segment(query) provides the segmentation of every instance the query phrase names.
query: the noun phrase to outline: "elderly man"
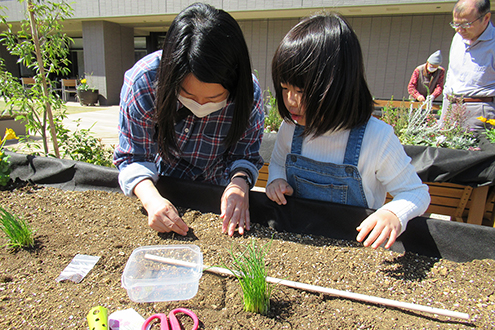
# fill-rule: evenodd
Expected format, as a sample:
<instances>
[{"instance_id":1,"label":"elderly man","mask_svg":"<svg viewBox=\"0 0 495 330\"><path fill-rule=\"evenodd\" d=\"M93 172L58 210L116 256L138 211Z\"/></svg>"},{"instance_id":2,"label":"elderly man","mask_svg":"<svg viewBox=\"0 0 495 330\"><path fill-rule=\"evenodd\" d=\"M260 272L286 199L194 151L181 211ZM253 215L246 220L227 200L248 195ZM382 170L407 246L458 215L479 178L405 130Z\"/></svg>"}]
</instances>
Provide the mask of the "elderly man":
<instances>
[{"instance_id":1,"label":"elderly man","mask_svg":"<svg viewBox=\"0 0 495 330\"><path fill-rule=\"evenodd\" d=\"M433 99L435 99L442 94L444 82L445 69L440 66L442 59L441 51L439 50L430 55L427 62L419 66L414 70L408 85L408 90L411 99L415 99L420 102L424 102L429 95L432 95Z\"/></svg>"},{"instance_id":2,"label":"elderly man","mask_svg":"<svg viewBox=\"0 0 495 330\"><path fill-rule=\"evenodd\" d=\"M444 93L442 116L442 121L446 121L448 117L447 113L451 104L454 104L457 100L462 99L465 106L464 119L464 126L476 130L484 129L483 123L476 118L480 116L491 119L495 117L495 105L494 101L495 91L495 29L491 21L490 0L460 0L455 5L453 12L453 20L450 24L456 31L450 48L449 63ZM452 110L457 113L456 118L460 111Z\"/></svg>"}]
</instances>

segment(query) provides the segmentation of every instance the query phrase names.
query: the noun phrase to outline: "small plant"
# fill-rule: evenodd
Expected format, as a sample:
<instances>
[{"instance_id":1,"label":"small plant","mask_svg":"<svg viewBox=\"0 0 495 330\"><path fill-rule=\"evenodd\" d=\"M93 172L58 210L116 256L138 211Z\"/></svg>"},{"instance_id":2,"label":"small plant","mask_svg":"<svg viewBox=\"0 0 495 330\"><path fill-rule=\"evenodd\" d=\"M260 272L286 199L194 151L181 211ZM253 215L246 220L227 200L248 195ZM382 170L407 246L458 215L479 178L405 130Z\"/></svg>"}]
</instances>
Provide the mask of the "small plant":
<instances>
[{"instance_id":1,"label":"small plant","mask_svg":"<svg viewBox=\"0 0 495 330\"><path fill-rule=\"evenodd\" d=\"M27 221L19 217L18 217L1 207L0 208L0 230L4 232L9 242L2 246L9 246L15 248L29 248L34 246L34 232L30 227Z\"/></svg>"},{"instance_id":2,"label":"small plant","mask_svg":"<svg viewBox=\"0 0 495 330\"><path fill-rule=\"evenodd\" d=\"M485 132L483 132L487 138L491 143L495 143L495 119L488 119L481 116L482 117L477 117L477 119L484 123L485 128ZM487 128L487 124L489 125Z\"/></svg>"},{"instance_id":3,"label":"small plant","mask_svg":"<svg viewBox=\"0 0 495 330\"><path fill-rule=\"evenodd\" d=\"M72 132L63 127L57 128L62 154L62 158L69 158L76 161L81 161L97 165L112 167L113 165L113 150L109 148L105 148L100 139L93 136L91 130L92 126L87 129L79 129L80 123L80 119L74 121L77 123L76 130Z\"/></svg>"},{"instance_id":4,"label":"small plant","mask_svg":"<svg viewBox=\"0 0 495 330\"><path fill-rule=\"evenodd\" d=\"M8 140L15 139L19 139L16 135L14 130L7 128L4 137L0 143L0 186L5 186L9 182L11 169L10 168L10 162L9 160L10 156L5 154L3 151L3 147L6 141Z\"/></svg>"},{"instance_id":5,"label":"small plant","mask_svg":"<svg viewBox=\"0 0 495 330\"><path fill-rule=\"evenodd\" d=\"M97 89L94 87L90 87L87 81L87 79L88 78L84 77L83 78L79 80L79 83L76 88L80 91L91 91L93 92Z\"/></svg>"},{"instance_id":6,"label":"small plant","mask_svg":"<svg viewBox=\"0 0 495 330\"><path fill-rule=\"evenodd\" d=\"M264 128L264 132L268 133L272 132L278 132L278 131L283 120L280 115L278 111L276 98L272 94L269 88L267 91L268 95L265 101L265 106L268 111L267 115L265 118Z\"/></svg>"},{"instance_id":7,"label":"small plant","mask_svg":"<svg viewBox=\"0 0 495 330\"><path fill-rule=\"evenodd\" d=\"M381 120L387 123L393 127L395 135L400 137L401 133L407 128L408 122L407 109L403 106L396 108L392 107L390 102L383 108ZM393 98L390 100L393 101Z\"/></svg>"},{"instance_id":8,"label":"small plant","mask_svg":"<svg viewBox=\"0 0 495 330\"><path fill-rule=\"evenodd\" d=\"M228 268L237 278L241 286L243 292L244 310L248 312L259 313L265 315L269 312L270 306L270 298L273 286L266 282L267 273L266 272L265 257L272 241L261 247L260 248L253 239L247 246L244 252L235 252L231 248L230 253L233 260L232 269Z\"/></svg>"}]
</instances>

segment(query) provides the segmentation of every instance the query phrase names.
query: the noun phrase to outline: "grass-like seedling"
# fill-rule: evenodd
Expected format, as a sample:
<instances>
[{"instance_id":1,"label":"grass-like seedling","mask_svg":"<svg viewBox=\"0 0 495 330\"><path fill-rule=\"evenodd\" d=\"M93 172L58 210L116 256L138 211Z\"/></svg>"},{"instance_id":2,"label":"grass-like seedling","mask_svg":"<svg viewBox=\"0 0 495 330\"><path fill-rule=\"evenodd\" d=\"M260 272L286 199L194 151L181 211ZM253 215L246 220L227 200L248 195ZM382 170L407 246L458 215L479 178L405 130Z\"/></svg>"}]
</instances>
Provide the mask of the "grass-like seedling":
<instances>
[{"instance_id":1,"label":"grass-like seedling","mask_svg":"<svg viewBox=\"0 0 495 330\"><path fill-rule=\"evenodd\" d=\"M271 245L271 241L260 248L253 239L243 252L235 252L231 248L230 253L233 259L231 271L235 274L241 286L243 292L244 310L250 312L258 313L266 315L269 311L270 307L270 298L273 285L266 282L267 273L266 272L265 257Z\"/></svg>"},{"instance_id":2,"label":"grass-like seedling","mask_svg":"<svg viewBox=\"0 0 495 330\"><path fill-rule=\"evenodd\" d=\"M34 231L30 227L27 221L13 214L1 207L0 208L0 230L4 232L9 242L2 246L8 246L16 248L29 248L34 246Z\"/></svg>"}]
</instances>

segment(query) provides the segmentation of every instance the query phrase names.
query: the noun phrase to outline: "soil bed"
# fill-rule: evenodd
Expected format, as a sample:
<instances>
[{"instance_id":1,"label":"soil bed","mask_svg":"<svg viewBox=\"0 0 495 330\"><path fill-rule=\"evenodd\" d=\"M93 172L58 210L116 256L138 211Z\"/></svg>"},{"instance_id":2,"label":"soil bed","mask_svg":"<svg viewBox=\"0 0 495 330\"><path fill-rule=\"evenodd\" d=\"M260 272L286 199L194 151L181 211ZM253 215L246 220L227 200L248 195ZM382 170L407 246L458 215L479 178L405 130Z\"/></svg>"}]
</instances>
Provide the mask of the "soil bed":
<instances>
[{"instance_id":1,"label":"soil bed","mask_svg":"<svg viewBox=\"0 0 495 330\"><path fill-rule=\"evenodd\" d=\"M180 210L191 229L186 237L170 234L159 234L150 229L139 201L121 194L96 191L74 192L31 186L0 192L0 205L27 219L36 231L36 248L29 250L0 249L0 329L87 329L86 315L92 307L102 305L112 312L132 308L145 318L157 312L168 313L172 308L183 307L191 309L199 316L201 329L395 329L446 328L450 329L495 328L495 260L477 260L467 263L458 263L415 255L410 253L400 254L381 249L364 248L356 242L339 241L321 237L278 232L255 224L247 235L232 238L220 233L221 222L215 214L205 214L192 210ZM132 251L139 246L175 244L196 244L201 248L205 265L219 265L230 262L229 249L233 246L245 245L252 239L259 240L262 245L274 237L267 259L269 276L406 302L467 313L471 316L469 321L360 302L278 286L274 288L269 315L263 316L243 311L241 290L236 279L205 273L200 281L198 294L191 300L185 301L150 303L135 303L130 300L125 289L121 287L122 272ZM54 281L77 253L100 256L100 260L81 283ZM191 324L188 318L182 318L186 330ZM2 234L0 245L7 242Z\"/></svg>"}]
</instances>

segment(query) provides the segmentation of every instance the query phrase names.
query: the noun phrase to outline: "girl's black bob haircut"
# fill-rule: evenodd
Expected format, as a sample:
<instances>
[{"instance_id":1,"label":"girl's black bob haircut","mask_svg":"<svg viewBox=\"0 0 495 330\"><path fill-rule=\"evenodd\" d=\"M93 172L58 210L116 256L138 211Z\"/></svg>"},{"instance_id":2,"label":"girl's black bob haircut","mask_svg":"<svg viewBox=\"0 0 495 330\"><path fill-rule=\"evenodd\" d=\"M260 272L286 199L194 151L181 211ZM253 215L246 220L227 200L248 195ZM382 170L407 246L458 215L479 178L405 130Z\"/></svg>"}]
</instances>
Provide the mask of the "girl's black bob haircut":
<instances>
[{"instance_id":1,"label":"girl's black bob haircut","mask_svg":"<svg viewBox=\"0 0 495 330\"><path fill-rule=\"evenodd\" d=\"M272 63L272 75L279 112L284 120L293 122L283 100L281 83L292 85L303 90L302 101L306 115L306 124L304 134L318 136L330 131L334 131L342 129L351 129L367 122L372 115L374 103L365 79L365 73L361 48L357 36L347 21L338 14L332 13L328 14L324 13L305 18L290 30L281 42L275 53Z\"/></svg>"},{"instance_id":2,"label":"girl's black bob haircut","mask_svg":"<svg viewBox=\"0 0 495 330\"><path fill-rule=\"evenodd\" d=\"M254 92L250 59L247 46L241 28L232 16L226 12L203 3L194 3L179 13L173 21L166 35L163 46L162 57L158 73L156 99L158 135L158 143L162 157L167 159L171 150L177 150L177 143L174 129L177 99L184 78L192 72L201 82L221 84L229 93L229 100L235 103L234 113L231 126L224 143L227 147L234 145L243 135L249 124L249 119L253 103L253 96Z\"/></svg>"}]
</instances>

